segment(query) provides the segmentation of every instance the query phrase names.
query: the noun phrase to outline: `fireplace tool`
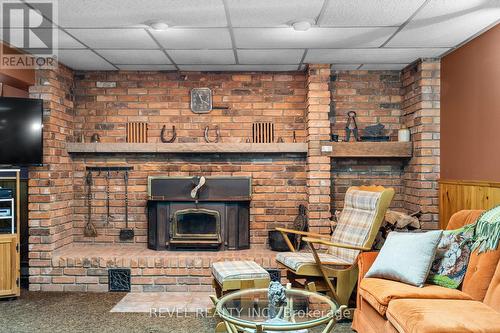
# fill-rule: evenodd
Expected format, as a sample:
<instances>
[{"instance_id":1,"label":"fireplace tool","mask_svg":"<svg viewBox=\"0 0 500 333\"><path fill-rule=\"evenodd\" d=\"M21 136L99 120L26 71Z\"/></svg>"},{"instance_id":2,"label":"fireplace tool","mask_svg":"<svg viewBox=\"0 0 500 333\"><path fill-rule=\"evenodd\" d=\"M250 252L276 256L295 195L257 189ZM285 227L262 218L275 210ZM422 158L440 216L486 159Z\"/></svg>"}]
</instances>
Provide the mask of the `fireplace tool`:
<instances>
[{"instance_id":1,"label":"fireplace tool","mask_svg":"<svg viewBox=\"0 0 500 333\"><path fill-rule=\"evenodd\" d=\"M128 174L128 170L125 170L124 176L125 192L125 228L120 230L119 237L121 241L125 241L132 240L134 237L134 230L128 226L128 180L129 176Z\"/></svg>"},{"instance_id":2,"label":"fireplace tool","mask_svg":"<svg viewBox=\"0 0 500 333\"><path fill-rule=\"evenodd\" d=\"M97 236L97 232L96 228L91 219L92 217L92 172L88 171L86 176L87 194L87 207L88 209L87 222L84 228L84 236L87 237L95 237Z\"/></svg>"}]
</instances>

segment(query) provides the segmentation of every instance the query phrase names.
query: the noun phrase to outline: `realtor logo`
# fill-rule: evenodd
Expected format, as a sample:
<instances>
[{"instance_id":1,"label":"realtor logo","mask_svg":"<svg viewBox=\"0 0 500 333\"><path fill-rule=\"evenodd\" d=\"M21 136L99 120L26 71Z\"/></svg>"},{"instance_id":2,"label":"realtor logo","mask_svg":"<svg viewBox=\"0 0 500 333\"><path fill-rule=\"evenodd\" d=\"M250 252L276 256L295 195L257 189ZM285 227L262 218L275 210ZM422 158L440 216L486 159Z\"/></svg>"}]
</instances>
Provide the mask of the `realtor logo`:
<instances>
[{"instance_id":1,"label":"realtor logo","mask_svg":"<svg viewBox=\"0 0 500 333\"><path fill-rule=\"evenodd\" d=\"M57 31L55 19L57 16L55 12L55 3L49 0L44 1L14 2L6 1L2 3L2 29L1 38L3 42L1 57L0 67L14 69L21 69L45 67L52 67L56 66L56 55ZM21 53L16 50L22 50L25 53Z\"/></svg>"}]
</instances>

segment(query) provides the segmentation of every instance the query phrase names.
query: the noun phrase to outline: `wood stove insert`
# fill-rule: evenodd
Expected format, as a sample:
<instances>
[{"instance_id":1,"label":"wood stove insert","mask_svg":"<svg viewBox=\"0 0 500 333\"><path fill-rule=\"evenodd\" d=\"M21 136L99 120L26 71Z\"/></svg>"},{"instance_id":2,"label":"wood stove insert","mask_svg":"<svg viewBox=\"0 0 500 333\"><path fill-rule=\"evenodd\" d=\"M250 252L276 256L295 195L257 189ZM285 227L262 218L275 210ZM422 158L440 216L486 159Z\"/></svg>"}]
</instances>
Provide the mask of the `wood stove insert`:
<instances>
[{"instance_id":1,"label":"wood stove insert","mask_svg":"<svg viewBox=\"0 0 500 333\"><path fill-rule=\"evenodd\" d=\"M249 206L251 198L251 178L246 177L197 177L150 177L148 181L149 198L148 203L148 248L158 250L233 250L249 248Z\"/></svg>"}]
</instances>

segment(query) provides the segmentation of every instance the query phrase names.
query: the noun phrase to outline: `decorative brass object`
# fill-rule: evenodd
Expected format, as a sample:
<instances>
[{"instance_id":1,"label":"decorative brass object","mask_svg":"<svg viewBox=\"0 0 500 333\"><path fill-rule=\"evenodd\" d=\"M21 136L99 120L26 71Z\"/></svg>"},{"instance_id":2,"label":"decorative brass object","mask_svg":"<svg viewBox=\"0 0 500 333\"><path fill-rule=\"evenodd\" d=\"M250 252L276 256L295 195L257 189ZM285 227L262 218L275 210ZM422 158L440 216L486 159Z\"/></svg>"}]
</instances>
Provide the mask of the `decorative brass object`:
<instances>
[{"instance_id":1,"label":"decorative brass object","mask_svg":"<svg viewBox=\"0 0 500 333\"><path fill-rule=\"evenodd\" d=\"M175 125L172 126L172 135L170 139L166 139L165 136L166 129L166 125L163 125L161 132L161 142L166 143L173 143L176 139L177 136L176 131Z\"/></svg>"},{"instance_id":2,"label":"decorative brass object","mask_svg":"<svg viewBox=\"0 0 500 333\"><path fill-rule=\"evenodd\" d=\"M101 141L100 136L98 133L94 133L91 137L91 143L99 143Z\"/></svg>"},{"instance_id":3,"label":"decorative brass object","mask_svg":"<svg viewBox=\"0 0 500 333\"><path fill-rule=\"evenodd\" d=\"M148 128L147 123L143 122L129 122L131 123L127 123L127 142L132 143L146 143L147 141L147 136Z\"/></svg>"},{"instance_id":4,"label":"decorative brass object","mask_svg":"<svg viewBox=\"0 0 500 333\"><path fill-rule=\"evenodd\" d=\"M356 121L356 112L354 111L349 111L347 114L348 117L346 126L345 131L346 129L346 141L349 142L350 140L351 133L354 135L355 141L361 141L359 140L358 127Z\"/></svg>"},{"instance_id":5,"label":"decorative brass object","mask_svg":"<svg viewBox=\"0 0 500 333\"><path fill-rule=\"evenodd\" d=\"M210 126L208 124L205 128L204 133L204 137L206 142L209 143L215 143L219 142L220 136L220 131L218 126L216 125L214 129L214 130L216 134L216 138L212 141L209 137Z\"/></svg>"},{"instance_id":6,"label":"decorative brass object","mask_svg":"<svg viewBox=\"0 0 500 333\"><path fill-rule=\"evenodd\" d=\"M275 139L274 123L270 122L257 122L252 124L252 132L253 142L256 143L273 143Z\"/></svg>"}]
</instances>

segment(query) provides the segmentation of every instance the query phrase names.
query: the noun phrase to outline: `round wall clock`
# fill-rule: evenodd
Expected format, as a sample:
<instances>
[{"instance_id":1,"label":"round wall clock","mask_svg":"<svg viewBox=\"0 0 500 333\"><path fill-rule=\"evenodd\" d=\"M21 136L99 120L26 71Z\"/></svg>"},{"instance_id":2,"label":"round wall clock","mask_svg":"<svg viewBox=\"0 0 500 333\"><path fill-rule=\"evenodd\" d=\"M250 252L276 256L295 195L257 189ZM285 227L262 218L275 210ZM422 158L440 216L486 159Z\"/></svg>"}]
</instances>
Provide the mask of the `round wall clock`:
<instances>
[{"instance_id":1,"label":"round wall clock","mask_svg":"<svg viewBox=\"0 0 500 333\"><path fill-rule=\"evenodd\" d=\"M212 91L208 88L193 88L191 91L191 110L195 113L209 113L212 109Z\"/></svg>"}]
</instances>

